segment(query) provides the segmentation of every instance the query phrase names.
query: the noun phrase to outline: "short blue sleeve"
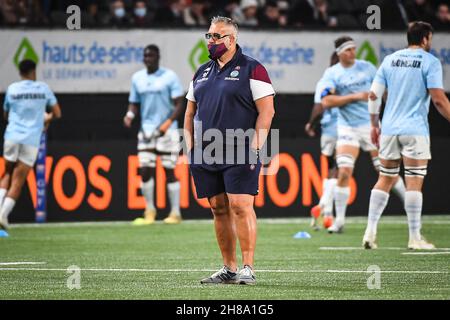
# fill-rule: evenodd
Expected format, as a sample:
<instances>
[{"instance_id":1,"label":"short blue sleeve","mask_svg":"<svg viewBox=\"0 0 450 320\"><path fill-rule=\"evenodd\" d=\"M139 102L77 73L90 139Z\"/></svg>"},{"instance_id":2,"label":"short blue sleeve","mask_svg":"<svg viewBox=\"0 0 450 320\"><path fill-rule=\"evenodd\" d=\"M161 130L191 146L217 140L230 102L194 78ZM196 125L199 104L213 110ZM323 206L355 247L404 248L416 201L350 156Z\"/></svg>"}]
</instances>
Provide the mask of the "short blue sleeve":
<instances>
[{"instance_id":1,"label":"short blue sleeve","mask_svg":"<svg viewBox=\"0 0 450 320\"><path fill-rule=\"evenodd\" d=\"M320 79L316 85L314 99L314 103L316 104L321 103L321 97L322 91L324 88L322 78L321 81Z\"/></svg>"},{"instance_id":2,"label":"short blue sleeve","mask_svg":"<svg viewBox=\"0 0 450 320\"><path fill-rule=\"evenodd\" d=\"M5 96L4 101L3 108L5 112L9 112L10 106L9 90L7 90Z\"/></svg>"},{"instance_id":3,"label":"short blue sleeve","mask_svg":"<svg viewBox=\"0 0 450 320\"><path fill-rule=\"evenodd\" d=\"M443 89L443 75L442 66L439 60L437 59L432 59L426 74L426 85L427 89L437 88L439 89Z\"/></svg>"},{"instance_id":4,"label":"short blue sleeve","mask_svg":"<svg viewBox=\"0 0 450 320\"><path fill-rule=\"evenodd\" d=\"M379 68L376 72L375 76L373 80L373 81L383 85L386 87L387 87L387 82L385 74L384 65L385 67L385 61L386 61L385 59Z\"/></svg>"},{"instance_id":5,"label":"short blue sleeve","mask_svg":"<svg viewBox=\"0 0 450 320\"><path fill-rule=\"evenodd\" d=\"M321 80L322 84L322 88L327 88L336 89L336 83L334 79L334 76L333 69L329 68L324 72L324 74Z\"/></svg>"},{"instance_id":6,"label":"short blue sleeve","mask_svg":"<svg viewBox=\"0 0 450 320\"><path fill-rule=\"evenodd\" d=\"M139 93L136 87L136 84L134 79L133 78L132 83L129 96L129 102L132 103L140 103L141 101Z\"/></svg>"},{"instance_id":7,"label":"short blue sleeve","mask_svg":"<svg viewBox=\"0 0 450 320\"><path fill-rule=\"evenodd\" d=\"M47 86L45 86L45 94L47 102L46 106L51 107L55 106L57 104L57 100L54 94L51 89Z\"/></svg>"},{"instance_id":8,"label":"short blue sleeve","mask_svg":"<svg viewBox=\"0 0 450 320\"><path fill-rule=\"evenodd\" d=\"M173 72L172 75L170 83L170 91L171 97L172 99L180 97L183 95L184 91L182 87L181 83L177 75Z\"/></svg>"}]
</instances>

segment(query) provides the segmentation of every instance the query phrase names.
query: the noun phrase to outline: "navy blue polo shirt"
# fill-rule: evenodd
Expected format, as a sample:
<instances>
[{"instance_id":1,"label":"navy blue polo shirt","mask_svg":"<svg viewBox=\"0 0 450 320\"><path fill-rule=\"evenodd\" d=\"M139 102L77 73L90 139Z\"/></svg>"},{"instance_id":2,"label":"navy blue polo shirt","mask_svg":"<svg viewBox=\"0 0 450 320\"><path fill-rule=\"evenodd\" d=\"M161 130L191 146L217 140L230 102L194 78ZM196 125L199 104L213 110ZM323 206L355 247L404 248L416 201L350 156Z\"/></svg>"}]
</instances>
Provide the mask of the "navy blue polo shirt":
<instances>
[{"instance_id":1,"label":"navy blue polo shirt","mask_svg":"<svg viewBox=\"0 0 450 320\"><path fill-rule=\"evenodd\" d=\"M194 139L197 146L206 146L200 142L204 132L209 129L217 129L222 132L225 144L233 143L226 131L228 129L241 129L245 131L249 129L254 129L258 113L254 101L261 98L275 93L267 72L263 65L256 60L243 54L241 48L237 45L237 50L233 58L221 70L217 61L210 61L200 67L195 74L189 88L186 98L196 103L197 108L194 120ZM250 143L246 139L245 144Z\"/></svg>"}]
</instances>

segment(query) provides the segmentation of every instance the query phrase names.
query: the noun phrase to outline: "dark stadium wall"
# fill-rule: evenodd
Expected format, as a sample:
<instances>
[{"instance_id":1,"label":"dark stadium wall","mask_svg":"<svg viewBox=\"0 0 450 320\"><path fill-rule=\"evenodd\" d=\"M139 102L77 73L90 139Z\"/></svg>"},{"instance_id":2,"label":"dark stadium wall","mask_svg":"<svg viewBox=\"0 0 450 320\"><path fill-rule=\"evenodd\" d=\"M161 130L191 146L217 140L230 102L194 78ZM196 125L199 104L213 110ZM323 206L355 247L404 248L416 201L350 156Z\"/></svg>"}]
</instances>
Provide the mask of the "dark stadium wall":
<instances>
[{"instance_id":1,"label":"dark stadium wall","mask_svg":"<svg viewBox=\"0 0 450 320\"><path fill-rule=\"evenodd\" d=\"M53 123L48 134L49 139L47 163L48 196L48 221L131 220L140 215L144 208L144 201L139 191L140 178L137 173L136 143L137 121L131 131L122 126L122 118L126 110L127 96L123 94L108 95L57 95L63 111L63 119ZM327 174L326 160L320 157L319 138L311 139L304 136L303 127L309 116L312 95L278 95L276 99L277 113L273 123L273 128L279 128L281 137L279 158L280 168L277 175L260 177L260 194L256 199L256 209L258 217L308 217L310 208L317 202L322 191L321 178ZM450 206L450 198L442 196L443 181L447 181L450 156L450 130L447 122L431 107L430 114L433 159L430 164L424 190L424 214L438 214L446 212ZM363 153L356 165L348 215L365 216L367 211L369 195L376 178L369 155ZM186 163L180 163L175 171L181 183L181 200L182 212L185 219L210 218L210 213L205 202L196 200L194 187ZM12 222L34 221L33 203L36 196L36 179L33 171L28 178L20 199L11 217ZM162 218L168 213L168 202L164 183L165 177L164 170L158 165L155 198ZM403 215L402 203L392 194L386 213L390 215ZM0 160L0 174L4 173L4 162ZM1 129L5 130L3 121Z\"/></svg>"}]
</instances>

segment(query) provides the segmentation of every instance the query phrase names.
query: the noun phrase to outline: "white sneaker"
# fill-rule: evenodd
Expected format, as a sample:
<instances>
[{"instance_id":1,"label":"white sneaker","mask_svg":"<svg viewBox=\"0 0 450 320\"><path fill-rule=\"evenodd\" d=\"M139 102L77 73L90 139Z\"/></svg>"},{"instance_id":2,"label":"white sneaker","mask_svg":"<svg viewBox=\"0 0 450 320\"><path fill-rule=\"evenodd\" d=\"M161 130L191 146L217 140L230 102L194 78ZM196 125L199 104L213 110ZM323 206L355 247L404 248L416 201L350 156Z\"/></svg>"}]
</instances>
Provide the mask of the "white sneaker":
<instances>
[{"instance_id":1,"label":"white sneaker","mask_svg":"<svg viewBox=\"0 0 450 320\"><path fill-rule=\"evenodd\" d=\"M9 227L8 219L2 215L1 217L0 215L0 229L7 230Z\"/></svg>"},{"instance_id":2,"label":"white sneaker","mask_svg":"<svg viewBox=\"0 0 450 320\"><path fill-rule=\"evenodd\" d=\"M435 249L435 246L433 244L426 241L425 238L421 237L422 238L418 240L410 239L408 243L408 249L413 250L431 250Z\"/></svg>"},{"instance_id":3,"label":"white sneaker","mask_svg":"<svg viewBox=\"0 0 450 320\"><path fill-rule=\"evenodd\" d=\"M332 226L327 229L328 233L343 233L344 226L343 225L339 225L335 223Z\"/></svg>"},{"instance_id":4,"label":"white sneaker","mask_svg":"<svg viewBox=\"0 0 450 320\"><path fill-rule=\"evenodd\" d=\"M247 265L246 265L239 271L238 276L238 278L237 283L240 284L248 285L252 285L256 284L256 278L254 273L251 267Z\"/></svg>"},{"instance_id":5,"label":"white sneaker","mask_svg":"<svg viewBox=\"0 0 450 320\"><path fill-rule=\"evenodd\" d=\"M376 234L366 233L365 232L363 239L363 247L366 249L377 249L376 236Z\"/></svg>"}]
</instances>

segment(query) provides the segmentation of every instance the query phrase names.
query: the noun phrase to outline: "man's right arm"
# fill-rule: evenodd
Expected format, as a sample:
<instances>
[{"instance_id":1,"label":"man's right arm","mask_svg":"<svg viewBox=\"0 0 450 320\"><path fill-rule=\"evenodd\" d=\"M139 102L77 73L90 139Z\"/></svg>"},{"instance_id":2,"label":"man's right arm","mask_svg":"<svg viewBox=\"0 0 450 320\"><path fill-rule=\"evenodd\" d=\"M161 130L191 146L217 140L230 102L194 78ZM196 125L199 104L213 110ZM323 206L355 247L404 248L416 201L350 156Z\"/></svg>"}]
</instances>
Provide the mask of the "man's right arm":
<instances>
[{"instance_id":1,"label":"man's right arm","mask_svg":"<svg viewBox=\"0 0 450 320\"><path fill-rule=\"evenodd\" d=\"M134 103L130 103L128 107L128 110L123 120L124 121L124 125L128 128L130 128L133 120L135 117L138 111L138 105Z\"/></svg>"},{"instance_id":2,"label":"man's right arm","mask_svg":"<svg viewBox=\"0 0 450 320\"><path fill-rule=\"evenodd\" d=\"M186 142L187 152L189 152L192 148L194 144L193 138L194 130L194 117L196 112L197 106L196 102L194 102L190 100L188 100L185 114L184 123L184 139Z\"/></svg>"},{"instance_id":3,"label":"man's right arm","mask_svg":"<svg viewBox=\"0 0 450 320\"><path fill-rule=\"evenodd\" d=\"M321 103L315 103L311 112L310 118L308 122L305 127L305 131L310 137L314 137L315 135L315 130L314 132L315 127L320 120L324 110Z\"/></svg>"},{"instance_id":4,"label":"man's right arm","mask_svg":"<svg viewBox=\"0 0 450 320\"><path fill-rule=\"evenodd\" d=\"M354 102L361 101L367 101L369 93L370 92L357 92L359 93L355 93L347 95L328 95L322 98L322 105L324 108L341 107Z\"/></svg>"},{"instance_id":5,"label":"man's right arm","mask_svg":"<svg viewBox=\"0 0 450 320\"><path fill-rule=\"evenodd\" d=\"M433 103L440 114L450 122L450 102L443 89L429 89L429 92L431 96Z\"/></svg>"}]
</instances>

